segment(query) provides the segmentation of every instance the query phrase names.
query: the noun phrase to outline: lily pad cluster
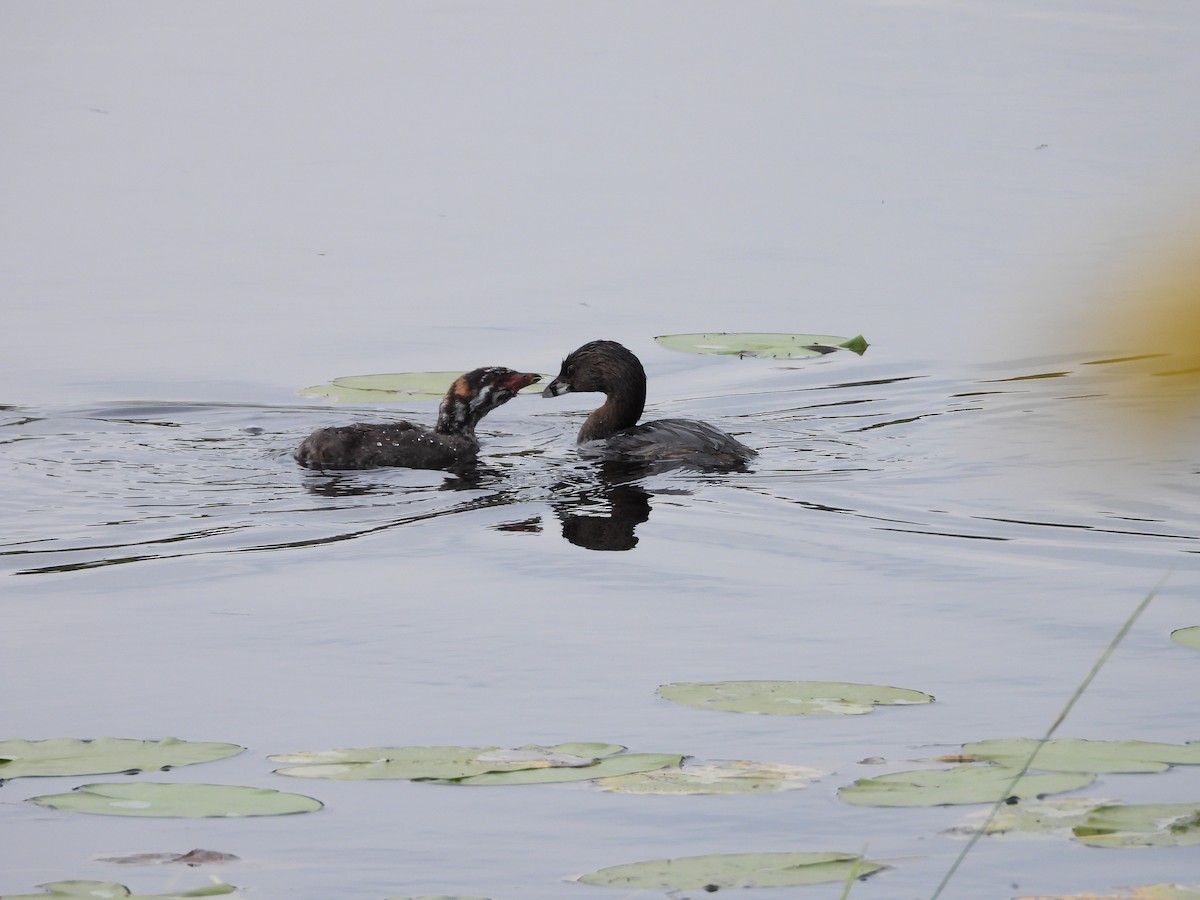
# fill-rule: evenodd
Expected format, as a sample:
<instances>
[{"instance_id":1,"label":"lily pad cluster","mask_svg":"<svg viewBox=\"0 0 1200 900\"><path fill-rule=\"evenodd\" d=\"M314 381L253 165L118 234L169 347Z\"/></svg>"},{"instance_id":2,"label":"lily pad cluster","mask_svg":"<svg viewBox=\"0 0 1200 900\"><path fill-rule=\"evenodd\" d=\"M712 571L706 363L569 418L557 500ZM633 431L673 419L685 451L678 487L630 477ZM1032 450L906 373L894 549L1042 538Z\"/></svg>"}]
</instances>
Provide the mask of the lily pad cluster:
<instances>
[{"instance_id":1,"label":"lily pad cluster","mask_svg":"<svg viewBox=\"0 0 1200 900\"><path fill-rule=\"evenodd\" d=\"M1057 799L1000 809L985 826L962 826L954 830L969 832L983 827L986 833L1012 835L1046 833L1060 833L1093 847L1175 846L1200 844L1200 803L1160 804L1121 804L1105 800ZM1093 779L1097 773L1159 773L1174 765L1200 765L1200 742L1178 745L1159 742L1058 739L1043 743L1030 739L1006 739L967 743L956 759L973 759L986 762L985 768L1002 768L1015 773L1038 748L1030 767L1048 773L1042 777L1069 777Z\"/></svg>"},{"instance_id":2,"label":"lily pad cluster","mask_svg":"<svg viewBox=\"0 0 1200 900\"><path fill-rule=\"evenodd\" d=\"M1165 771L1171 765L1200 764L1200 743L1179 745L1139 741L1096 741L1077 739L1060 739L1044 742L1028 739L1004 739L968 743L949 760L960 764L947 769L927 769L897 772L859 780L839 790L839 796L848 803L873 806L926 806L1023 801L1087 787L1100 773L1153 773ZM1020 774L1036 748L1029 772Z\"/></svg>"},{"instance_id":3,"label":"lily pad cluster","mask_svg":"<svg viewBox=\"0 0 1200 900\"><path fill-rule=\"evenodd\" d=\"M84 784L71 792L31 797L30 802L49 808L86 813L123 816L202 817L279 815L318 810L323 804L311 798L266 789L216 784L169 784L146 782ZM226 758L245 750L237 744L183 741L171 737L156 741L106 737L94 739L7 740L0 743L0 771L4 778L48 776L71 776L163 770Z\"/></svg>"},{"instance_id":4,"label":"lily pad cluster","mask_svg":"<svg viewBox=\"0 0 1200 900\"><path fill-rule=\"evenodd\" d=\"M276 774L293 777L344 780L403 780L446 785L504 785L591 782L605 791L650 794L751 793L800 789L825 773L804 767L759 763L743 760L701 761L676 753L629 753L622 745L598 743L568 743L547 747L528 745L509 750L496 747L416 746L343 749L271 756L271 761L291 764L277 769Z\"/></svg>"},{"instance_id":5,"label":"lily pad cluster","mask_svg":"<svg viewBox=\"0 0 1200 900\"><path fill-rule=\"evenodd\" d=\"M824 773L802 767L733 760L700 761L677 753L637 753L615 743L571 742L547 746L529 744L510 749L497 746L413 746L342 749L272 756L272 761L287 764L275 771L289 777L353 780L399 779L445 785L500 785L591 782L606 791L649 794L748 793L799 789ZM131 781L84 784L69 792L32 797L30 803L64 811L103 815L194 818L284 815L320 810L322 802L303 795L236 785ZM244 750L235 744L198 743L169 739L158 741L103 738L3 742L3 764L12 776L69 775L157 770L223 758ZM835 854L739 854L702 858L675 869L682 873L706 873L706 884L797 884L844 878L847 864L853 864L862 877L881 868L851 855ZM116 882L66 881L42 885L49 897L100 896L199 897L233 893L232 885L218 884L174 894L134 895ZM194 850L191 854L146 853L107 860L120 863L228 861L237 857ZM637 878L633 873L620 877L619 868L608 870L613 878Z\"/></svg>"},{"instance_id":6,"label":"lily pad cluster","mask_svg":"<svg viewBox=\"0 0 1200 900\"><path fill-rule=\"evenodd\" d=\"M988 835L1014 837L1059 835L1093 847L1148 847L1189 846L1200 844L1200 803L1158 804L1125 804L1102 800L1079 798L1055 798L1031 803L1004 807L984 823L979 814L951 830L952 834L970 835L981 829Z\"/></svg>"},{"instance_id":7,"label":"lily pad cluster","mask_svg":"<svg viewBox=\"0 0 1200 900\"><path fill-rule=\"evenodd\" d=\"M1017 837L1050 836L1070 837L1071 829L1085 820L1092 810L1109 802L1090 798L1073 798L1056 797L1011 804L1006 804L994 810L976 810L944 833L953 836L969 837L981 831L986 835L996 837L1002 836Z\"/></svg>"},{"instance_id":8,"label":"lily pad cluster","mask_svg":"<svg viewBox=\"0 0 1200 900\"><path fill-rule=\"evenodd\" d=\"M1044 798L1088 786L1101 773L1158 773L1176 765L1200 765L1200 742L1183 744L1130 741L1004 739L966 743L959 754L925 762L954 763L862 778L838 790L839 799L860 806L909 807L1007 802L980 824L959 826L954 832L991 834L1060 833L1091 847L1200 846L1200 803L1125 804L1104 800ZM803 767L738 760L700 760L680 753L634 752L616 743L570 742L546 746L392 746L325 750L270 756L281 776L352 781L399 780L442 785L516 785L587 782L605 791L646 794L731 794L801 789L826 773ZM644 861L604 868L574 879L581 883L653 890L721 889L796 886L864 878L888 866L853 853L839 852L736 853ZM300 794L234 785L134 781L85 784L69 792L30 798L34 804L65 811L118 816L198 817L271 816L316 811L322 802ZM732 713L792 716L863 715L882 705L927 705L935 699L922 691L871 684L789 681L675 682L658 687L660 698L701 709ZM7 777L140 772L221 759L244 750L233 744L103 738L0 742L0 771ZM40 886L47 892L29 897L200 897L233 894L235 887L221 883L179 893L134 896L122 884L66 880ZM112 862L188 861L176 854L141 854ZM423 897L408 900L483 900L483 898Z\"/></svg>"},{"instance_id":9,"label":"lily pad cluster","mask_svg":"<svg viewBox=\"0 0 1200 900\"><path fill-rule=\"evenodd\" d=\"M1083 821L1071 830L1076 841L1095 847L1140 847L1191 846L1200 845L1200 803L1180 803L1176 804L1115 804L1103 805L1093 809Z\"/></svg>"}]
</instances>

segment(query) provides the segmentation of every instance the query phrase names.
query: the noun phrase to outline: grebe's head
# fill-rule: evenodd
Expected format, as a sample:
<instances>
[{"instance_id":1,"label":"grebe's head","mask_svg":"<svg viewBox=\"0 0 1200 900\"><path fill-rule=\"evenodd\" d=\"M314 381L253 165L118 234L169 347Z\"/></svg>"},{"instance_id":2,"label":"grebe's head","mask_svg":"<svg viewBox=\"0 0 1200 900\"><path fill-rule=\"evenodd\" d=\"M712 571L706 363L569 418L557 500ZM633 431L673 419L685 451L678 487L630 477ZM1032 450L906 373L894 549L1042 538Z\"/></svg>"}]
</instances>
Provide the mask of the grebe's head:
<instances>
[{"instance_id":1,"label":"grebe's head","mask_svg":"<svg viewBox=\"0 0 1200 900\"><path fill-rule=\"evenodd\" d=\"M548 384L542 393L542 397L552 397L571 392L602 392L608 394L617 389L632 389L644 391L646 379L644 369L635 355L622 345L612 341L598 340L584 344L564 359L558 376Z\"/></svg>"},{"instance_id":2,"label":"grebe's head","mask_svg":"<svg viewBox=\"0 0 1200 900\"><path fill-rule=\"evenodd\" d=\"M540 380L541 376L533 373L523 373L502 367L484 367L465 373L454 381L441 403L436 430L445 433L471 433L480 419L492 410L504 404L524 388Z\"/></svg>"}]
</instances>

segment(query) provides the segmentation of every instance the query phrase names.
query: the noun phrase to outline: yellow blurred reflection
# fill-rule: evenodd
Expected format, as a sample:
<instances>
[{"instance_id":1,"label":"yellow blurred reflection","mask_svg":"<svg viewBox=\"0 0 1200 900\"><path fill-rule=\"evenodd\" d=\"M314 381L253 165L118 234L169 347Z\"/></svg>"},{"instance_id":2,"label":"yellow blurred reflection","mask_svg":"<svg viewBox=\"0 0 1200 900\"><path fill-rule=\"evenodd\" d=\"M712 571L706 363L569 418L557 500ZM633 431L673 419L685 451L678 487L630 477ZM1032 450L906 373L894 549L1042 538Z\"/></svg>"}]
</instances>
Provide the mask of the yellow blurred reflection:
<instances>
[{"instance_id":1,"label":"yellow blurred reflection","mask_svg":"<svg viewBox=\"0 0 1200 900\"><path fill-rule=\"evenodd\" d=\"M1200 405L1200 240L1184 242L1168 250L1143 254L1115 276L1109 295L1099 297L1085 331L1093 338L1091 345L1110 349L1113 355L1091 361L1089 365L1102 366L1111 379L1106 385L1122 414L1130 416L1146 437L1164 437L1195 421Z\"/></svg>"}]
</instances>

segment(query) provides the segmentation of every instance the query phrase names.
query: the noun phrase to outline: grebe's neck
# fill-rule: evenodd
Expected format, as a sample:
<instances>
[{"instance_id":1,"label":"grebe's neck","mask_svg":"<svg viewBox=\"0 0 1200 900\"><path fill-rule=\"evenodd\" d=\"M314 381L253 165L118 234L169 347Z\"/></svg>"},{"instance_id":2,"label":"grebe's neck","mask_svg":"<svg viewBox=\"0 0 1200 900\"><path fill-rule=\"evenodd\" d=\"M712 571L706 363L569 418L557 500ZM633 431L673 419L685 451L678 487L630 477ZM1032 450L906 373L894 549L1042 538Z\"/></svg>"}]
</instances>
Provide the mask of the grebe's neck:
<instances>
[{"instance_id":1,"label":"grebe's neck","mask_svg":"<svg viewBox=\"0 0 1200 900\"><path fill-rule=\"evenodd\" d=\"M636 425L644 410L646 391L646 378L641 366L637 363L636 367L624 367L617 377L608 379L605 402L590 414L582 427L578 437L578 443L607 438L617 432Z\"/></svg>"},{"instance_id":2,"label":"grebe's neck","mask_svg":"<svg viewBox=\"0 0 1200 900\"><path fill-rule=\"evenodd\" d=\"M441 403L437 420L433 430L439 434L473 436L478 417L472 415L468 404L457 398L446 397Z\"/></svg>"},{"instance_id":3,"label":"grebe's neck","mask_svg":"<svg viewBox=\"0 0 1200 900\"><path fill-rule=\"evenodd\" d=\"M476 373L469 373L456 379L447 392L440 405L434 431L439 434L474 437L475 426L490 407L480 402L469 381L469 377Z\"/></svg>"}]
</instances>

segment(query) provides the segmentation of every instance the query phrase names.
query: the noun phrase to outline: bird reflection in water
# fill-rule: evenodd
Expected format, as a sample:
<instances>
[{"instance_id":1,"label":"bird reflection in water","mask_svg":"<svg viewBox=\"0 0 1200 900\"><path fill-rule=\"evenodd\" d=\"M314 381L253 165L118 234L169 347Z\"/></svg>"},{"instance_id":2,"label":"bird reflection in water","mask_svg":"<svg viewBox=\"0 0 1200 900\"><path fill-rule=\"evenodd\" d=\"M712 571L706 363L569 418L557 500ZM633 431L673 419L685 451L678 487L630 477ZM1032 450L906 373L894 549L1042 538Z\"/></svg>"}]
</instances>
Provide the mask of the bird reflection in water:
<instances>
[{"instance_id":1,"label":"bird reflection in water","mask_svg":"<svg viewBox=\"0 0 1200 900\"><path fill-rule=\"evenodd\" d=\"M632 482L648 473L646 466L604 462L598 466L588 465L575 470L569 479L554 485L551 505L561 523L563 537L574 545L593 550L621 551L634 549L638 543L636 527L650 518L651 493ZM475 464L461 466L450 472L436 491L486 491L463 504L416 515L409 514L368 530L373 531L434 517L488 507L519 505L532 499L519 487L512 485L505 469ZM388 478L373 479L367 471L342 472L309 473L303 480L304 489L314 495L333 498L403 494L406 490ZM536 533L543 529L542 516L534 516L493 526L502 531ZM419 493L430 491L430 486L422 486Z\"/></svg>"},{"instance_id":2,"label":"bird reflection in water","mask_svg":"<svg viewBox=\"0 0 1200 900\"><path fill-rule=\"evenodd\" d=\"M386 478L397 469L380 468L375 470L328 470L306 475L303 480L303 488L313 495L329 497L349 497L405 493L405 488ZM482 490L497 487L505 482L505 470L468 462L449 469L441 485L436 487L437 491ZM375 480L370 477L372 471L387 473L382 480ZM511 495L515 492L496 490L496 494ZM423 485L418 489L423 492L429 490L429 486Z\"/></svg>"},{"instance_id":3,"label":"bird reflection in water","mask_svg":"<svg viewBox=\"0 0 1200 900\"><path fill-rule=\"evenodd\" d=\"M561 522L564 538L575 545L594 550L621 551L633 549L637 544L636 527L649 519L651 508L649 492L630 482L645 472L645 467L614 463L604 463L596 471L599 477L585 485L575 485L574 490L551 503ZM571 485L559 485L556 490L570 490Z\"/></svg>"}]
</instances>

